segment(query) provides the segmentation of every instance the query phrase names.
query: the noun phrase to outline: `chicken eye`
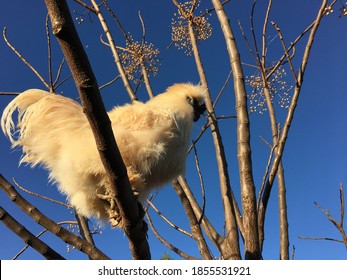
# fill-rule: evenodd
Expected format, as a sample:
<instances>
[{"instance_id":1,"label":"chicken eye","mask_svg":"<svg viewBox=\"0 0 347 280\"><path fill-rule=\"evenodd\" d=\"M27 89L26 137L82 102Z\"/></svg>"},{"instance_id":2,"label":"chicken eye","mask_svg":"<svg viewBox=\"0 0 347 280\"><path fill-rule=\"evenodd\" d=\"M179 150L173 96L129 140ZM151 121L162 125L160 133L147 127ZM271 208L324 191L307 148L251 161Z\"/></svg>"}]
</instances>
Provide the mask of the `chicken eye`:
<instances>
[{"instance_id":1,"label":"chicken eye","mask_svg":"<svg viewBox=\"0 0 347 280\"><path fill-rule=\"evenodd\" d=\"M194 98L192 98L188 96L187 99L188 103L194 107L195 103L193 99Z\"/></svg>"}]
</instances>

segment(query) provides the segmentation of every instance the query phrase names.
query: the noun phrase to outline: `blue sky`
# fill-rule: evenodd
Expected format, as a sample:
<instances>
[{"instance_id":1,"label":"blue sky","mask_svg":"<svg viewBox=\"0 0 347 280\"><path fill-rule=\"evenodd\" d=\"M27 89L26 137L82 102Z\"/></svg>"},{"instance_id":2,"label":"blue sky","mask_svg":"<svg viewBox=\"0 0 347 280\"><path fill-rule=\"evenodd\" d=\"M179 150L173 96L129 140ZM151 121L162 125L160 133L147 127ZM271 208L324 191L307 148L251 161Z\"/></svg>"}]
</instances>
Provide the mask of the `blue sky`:
<instances>
[{"instance_id":1,"label":"blue sky","mask_svg":"<svg viewBox=\"0 0 347 280\"><path fill-rule=\"evenodd\" d=\"M326 241L314 241L300 240L296 236L340 238L339 233L312 202L317 201L323 208L328 208L334 217L339 218L339 182L347 183L347 148L346 144L347 100L345 83L347 76L347 57L346 18L339 18L338 6L335 12L324 19L315 40L294 121L291 127L283 159L287 187L290 245L295 247L295 259L346 259L346 251L343 245ZM132 1L115 1L112 6L123 26L135 39L141 40L141 25L137 15L139 9L146 25L147 40L159 48L159 74L150 79L155 93L163 92L167 86L177 82L189 82L198 83L199 79L192 56L188 56L173 46L168 48L171 42L171 19L176 9L170 0L159 6L156 0ZM8 1L0 12L0 27L6 26L8 38L47 80L47 49L45 33L45 19L47 11L42 1L14 1ZM11 181L13 176L21 185L35 192L63 201L65 200L47 180L47 172L41 169L18 165L20 151L11 151L9 141L0 132L0 173ZM211 38L199 45L212 97L216 97L230 71L230 67L223 37L214 14L208 18L214 30ZM83 14L84 23L76 25L100 85L111 80L118 74L109 49L98 40L102 30L96 18ZM223 226L223 214L219 191L217 171L211 137L208 131L199 142L197 147L206 190L206 214L221 234ZM274 1L271 19L280 26L288 44L315 18L320 1ZM23 91L29 88L45 88L42 84L6 45L4 41L0 39L0 91ZM263 176L269 153L268 147L261 141L260 136L271 141L267 114L252 113L250 117L251 123L254 178L258 190ZM250 8L253 1L232 1L225 7L237 40L243 62L253 63L236 21L240 20L250 40L249 21ZM96 244L113 259L131 259L126 236L119 230L112 230L106 225L95 238ZM236 119L220 121L233 190L239 199L239 188L236 146ZM275 187L270 200L266 222L266 236L263 255L265 259L279 259L277 191ZM177 196L169 185L160 191L155 203L159 210L181 228L189 230L189 225ZM199 256L196 243L168 227L155 213L151 212L157 229L169 242L190 254ZM11 259L25 244L0 222L0 259ZM24 194L30 201L55 221L68 221L74 219L71 211L43 200ZM121 83L118 81L101 92L107 109L130 101ZM4 194L0 192L1 205L13 216L34 233L40 232L41 228L31 221L15 207ZM232 81L226 89L216 108L217 115L235 115ZM84 255L73 249L68 253L65 243L48 233L41 238L69 259L85 259ZM201 193L193 155L188 155L187 177L197 200L201 202ZM179 257L167 249L149 231L149 242L153 259L157 259L168 252L174 259ZM280 56L276 31L269 26L269 59L274 60ZM258 1L255 20L256 33L260 36L266 1ZM53 69L55 74L62 57L59 47L52 35ZM57 91L63 91L66 96L76 99L77 93L71 78ZM19 258L26 259L42 259L40 255L30 248ZM124 39L117 28L113 26L112 31L117 44L124 46ZM0 112L13 97L0 95ZM201 120L193 127L192 138L196 137L205 121ZM74 17L79 17L85 10L73 4ZM287 110L276 107L279 120L283 121ZM303 43L297 48L296 65L301 60ZM255 68L244 66L245 76L255 74ZM146 100L145 88L141 86L138 95L141 100ZM210 1L202 1L201 10L212 7ZM68 74L66 65L61 77L65 78ZM289 70L287 71L288 83L292 83ZM218 252L212 249L217 258Z\"/></svg>"}]
</instances>

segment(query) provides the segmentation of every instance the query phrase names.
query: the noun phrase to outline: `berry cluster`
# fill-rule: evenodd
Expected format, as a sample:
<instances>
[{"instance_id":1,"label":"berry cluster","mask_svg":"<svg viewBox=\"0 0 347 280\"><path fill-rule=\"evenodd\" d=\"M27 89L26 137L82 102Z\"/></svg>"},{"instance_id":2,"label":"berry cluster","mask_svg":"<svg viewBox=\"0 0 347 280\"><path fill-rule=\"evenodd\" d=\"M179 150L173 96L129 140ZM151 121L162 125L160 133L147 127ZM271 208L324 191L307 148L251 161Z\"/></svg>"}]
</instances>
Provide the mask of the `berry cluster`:
<instances>
[{"instance_id":1,"label":"berry cluster","mask_svg":"<svg viewBox=\"0 0 347 280\"><path fill-rule=\"evenodd\" d=\"M134 80L134 76L139 73L141 73L141 67L144 67L148 74L155 76L158 71L158 64L159 60L157 57L159 53L159 49L155 48L153 44L145 42L141 43L134 40L131 36L127 36L126 44L126 48L121 48L120 54L124 69L127 75L130 80Z\"/></svg>"},{"instance_id":2,"label":"berry cluster","mask_svg":"<svg viewBox=\"0 0 347 280\"><path fill-rule=\"evenodd\" d=\"M211 36L212 32L212 28L205 14L202 14L198 16L194 16L193 12L199 5L201 1L188 1L180 4L180 8L177 13L174 13L174 18L172 18L172 40L175 45L178 49L183 49L187 55L192 55L192 49L189 31L189 22L191 23L197 40L202 41L207 40ZM192 7L193 3L196 6Z\"/></svg>"},{"instance_id":3,"label":"berry cluster","mask_svg":"<svg viewBox=\"0 0 347 280\"><path fill-rule=\"evenodd\" d=\"M290 94L289 94L293 87L289 85L287 81L285 81L286 73L285 69L279 67L271 77L267 84L270 93L270 97L272 102L277 99L276 103L282 108L288 108L290 101ZM259 72L246 78L246 84L252 88L251 93L248 95L250 104L250 112L258 112L262 115L267 110L266 99L264 91L264 87L262 79Z\"/></svg>"}]
</instances>

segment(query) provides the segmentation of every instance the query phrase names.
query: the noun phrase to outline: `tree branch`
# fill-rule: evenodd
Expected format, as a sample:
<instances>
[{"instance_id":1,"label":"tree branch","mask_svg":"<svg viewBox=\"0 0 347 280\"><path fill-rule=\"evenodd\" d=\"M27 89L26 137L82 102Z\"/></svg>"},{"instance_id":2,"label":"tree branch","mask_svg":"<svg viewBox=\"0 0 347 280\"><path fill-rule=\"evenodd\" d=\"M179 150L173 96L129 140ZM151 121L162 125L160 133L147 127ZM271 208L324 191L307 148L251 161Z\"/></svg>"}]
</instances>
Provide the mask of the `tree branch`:
<instances>
[{"instance_id":1,"label":"tree branch","mask_svg":"<svg viewBox=\"0 0 347 280\"><path fill-rule=\"evenodd\" d=\"M147 202L160 217L170 226L174 229L181 233L182 233L191 238L193 238L192 234L184 230L173 223L163 214L159 211L157 207L153 204L151 200L147 199Z\"/></svg>"},{"instance_id":2,"label":"tree branch","mask_svg":"<svg viewBox=\"0 0 347 280\"><path fill-rule=\"evenodd\" d=\"M211 0L214 6L224 35L228 51L234 79L234 84L237 119L237 130L238 152L239 169L240 177L241 191L243 214L244 235L245 243L245 259L261 259L261 254L258 237L258 230L256 202L255 188L253 178L251 153L250 140L250 133L249 120L247 106L247 97L245 88L244 77L240 57L233 33L229 24L229 20L220 1L218 0Z\"/></svg>"},{"instance_id":3,"label":"tree branch","mask_svg":"<svg viewBox=\"0 0 347 280\"><path fill-rule=\"evenodd\" d=\"M63 257L46 244L36 237L22 225L16 220L4 209L0 205L0 220L11 230L18 236L27 244L29 245L38 252L44 257L49 260L64 260L65 258Z\"/></svg>"},{"instance_id":4,"label":"tree branch","mask_svg":"<svg viewBox=\"0 0 347 280\"><path fill-rule=\"evenodd\" d=\"M203 65L200 56L196 37L193 24L194 17L193 14L193 8L189 14L174 0L174 3L188 22L188 28L190 41L192 48L197 69L200 79L201 84L206 88L205 101L208 113L208 118L214 144L219 175L220 185L222 196L222 200L224 208L224 213L226 218L227 240L229 243L228 253L224 252L224 255L232 256L234 258L241 258L240 256L238 239L237 222L235 215L235 207L232 190L231 191L230 181L225 152L222 139L217 120L216 119L212 101Z\"/></svg>"},{"instance_id":5,"label":"tree branch","mask_svg":"<svg viewBox=\"0 0 347 280\"><path fill-rule=\"evenodd\" d=\"M262 38L262 51L261 59L258 54L255 59L261 73L262 85L268 111L273 142L271 151L265 174L260 190L257 203L258 215L258 229L260 250L262 251L264 238L264 234L265 214L267 203L269 199L272 188L272 185L265 184L269 173L269 169L272 159L274 153L277 154L278 139L277 119L271 96L269 80L271 76L266 76L267 70L266 62L267 52L267 28L272 5L272 0L269 0L263 25ZM278 198L279 202L280 224L280 255L281 259L289 259L289 246L288 225L286 207L285 185L284 174L284 170L281 161L278 170L278 185L279 191ZM279 28L277 29L287 58L292 70L291 58L285 46L283 38ZM252 31L255 42L255 46L257 46L254 28ZM254 15L255 0L252 11L252 19Z\"/></svg>"},{"instance_id":6,"label":"tree branch","mask_svg":"<svg viewBox=\"0 0 347 280\"><path fill-rule=\"evenodd\" d=\"M60 201L38 194L31 191L30 191L19 184L15 179L16 178L12 178L13 181L16 186L23 191L29 194L40 198L51 202L54 203L58 204L67 208L67 209L71 208L69 209L73 208L72 206L66 203L64 203Z\"/></svg>"},{"instance_id":7,"label":"tree branch","mask_svg":"<svg viewBox=\"0 0 347 280\"><path fill-rule=\"evenodd\" d=\"M316 202L313 203L326 215L328 219L335 227L340 233L343 239L342 243L343 242L347 250L347 236L346 234L343 225L344 227L343 221L344 223L344 214L345 214L344 210L345 206L344 201L343 186L341 182L339 190L340 192L340 220L339 222L334 219L331 215L329 211L330 210L325 210Z\"/></svg>"},{"instance_id":8,"label":"tree branch","mask_svg":"<svg viewBox=\"0 0 347 280\"><path fill-rule=\"evenodd\" d=\"M6 43L17 56L22 60L24 64L28 66L40 80L45 86L46 88L50 90L50 86L45 80L31 64L24 58L12 44L8 41L6 33L7 29L8 28L4 27L3 32L3 37Z\"/></svg>"},{"instance_id":9,"label":"tree branch","mask_svg":"<svg viewBox=\"0 0 347 280\"><path fill-rule=\"evenodd\" d=\"M202 215L202 210L198 204L185 179L182 176L178 178L178 180L173 182L173 186L175 190L180 190L181 187L183 191L183 193L179 193L179 195L183 197L184 196L188 199L189 203L189 207L193 207L192 208L196 217L202 217L202 219L201 223L203 228L205 232L208 237L217 248L221 251L221 245L223 241L223 239L218 233L209 221L206 216L207 215ZM175 186L175 184L178 184L179 186Z\"/></svg>"},{"instance_id":10,"label":"tree branch","mask_svg":"<svg viewBox=\"0 0 347 280\"><path fill-rule=\"evenodd\" d=\"M141 71L145 85L147 92L150 98L152 98L154 97L154 93L153 93L149 78L148 71L147 71L144 59L144 58L143 54L140 58L141 64ZM140 10L138 13L141 23L143 32L142 39L141 47L142 51L142 53L146 42L145 40L146 32L145 25L141 15Z\"/></svg>"},{"instance_id":11,"label":"tree branch","mask_svg":"<svg viewBox=\"0 0 347 280\"><path fill-rule=\"evenodd\" d=\"M347 236L343 226L344 226L344 217L345 213L344 211L345 207L344 198L343 188L343 184L341 182L339 190L340 196L340 220L339 222L334 219L331 215L329 211L330 210L325 210L316 202L314 202L317 208L321 210L323 214L327 216L328 219L340 233L342 237L342 240L334 239L335 238L321 237L308 237L298 236L298 238L308 240L324 240L342 243L344 243L344 244L347 250Z\"/></svg>"},{"instance_id":12,"label":"tree branch","mask_svg":"<svg viewBox=\"0 0 347 280\"><path fill-rule=\"evenodd\" d=\"M57 38L72 73L82 102L82 106L92 129L100 156L110 183L110 189L108 190L112 198L116 201L122 220L123 229L129 240L129 245L134 259L150 259L150 253L149 246L146 237L147 227L143 220L143 210L137 201L131 189L125 166L115 140L110 121L101 98L96 80L87 56L76 31L66 1L59 0L45 0L51 20L53 33Z\"/></svg>"},{"instance_id":13,"label":"tree branch","mask_svg":"<svg viewBox=\"0 0 347 280\"><path fill-rule=\"evenodd\" d=\"M84 3L83 1L79 0L74 0L74 1L90 11L96 14L96 12L94 8Z\"/></svg>"},{"instance_id":14,"label":"tree branch","mask_svg":"<svg viewBox=\"0 0 347 280\"><path fill-rule=\"evenodd\" d=\"M196 147L193 141L193 146L195 161L197 170L199 177L201 187L203 203L202 204L202 214L200 215L198 223L201 224L202 218L204 217L205 213L206 202L205 189L203 178L202 174L201 173L199 160Z\"/></svg>"},{"instance_id":15,"label":"tree branch","mask_svg":"<svg viewBox=\"0 0 347 280\"><path fill-rule=\"evenodd\" d=\"M48 61L48 68L50 92L54 92L54 88L52 72L52 66L51 49L51 41L49 27L48 21L49 23L49 17L47 13L46 20L45 24L47 41Z\"/></svg>"},{"instance_id":16,"label":"tree branch","mask_svg":"<svg viewBox=\"0 0 347 280\"><path fill-rule=\"evenodd\" d=\"M185 195L183 190L181 186L176 182L173 183L173 186L180 199L185 210L189 221L192 232L192 237L194 238L198 245L200 253L203 258L204 259L211 260L212 258L209 248L202 233L201 229L200 224L189 201Z\"/></svg>"},{"instance_id":17,"label":"tree branch","mask_svg":"<svg viewBox=\"0 0 347 280\"><path fill-rule=\"evenodd\" d=\"M137 100L137 98L132 89L124 69L113 38L110 31L106 21L97 4L95 0L91 0L92 4L101 24L102 27L107 37L109 45L111 49L116 65L123 82L125 88L131 100L132 101Z\"/></svg>"},{"instance_id":18,"label":"tree branch","mask_svg":"<svg viewBox=\"0 0 347 280\"><path fill-rule=\"evenodd\" d=\"M155 228L148 213L146 213L146 216L150 227L154 234L161 243L181 257L188 260L198 260L198 258L192 256L187 254L171 244L161 236Z\"/></svg>"},{"instance_id":19,"label":"tree branch","mask_svg":"<svg viewBox=\"0 0 347 280\"><path fill-rule=\"evenodd\" d=\"M27 245L22 248L12 259L13 260L19 259L18 258L21 254L25 252L30 245L27 244ZM60 222L56 223L59 225L66 224L72 225L73 224L77 224L77 222L75 221L62 221L64 222ZM38 238L45 233L49 231L46 229L43 230L34 237ZM90 256L89 258L91 259Z\"/></svg>"},{"instance_id":20,"label":"tree branch","mask_svg":"<svg viewBox=\"0 0 347 280\"><path fill-rule=\"evenodd\" d=\"M21 210L32 218L35 222L39 224L45 228L49 231L57 236L65 242L73 246L79 250L83 252L89 256L93 259L101 259L105 260L109 258L97 248L81 238L73 234L50 219L41 212L35 207L22 197L8 181L0 174L0 187L7 195Z\"/></svg>"},{"instance_id":21,"label":"tree branch","mask_svg":"<svg viewBox=\"0 0 347 280\"><path fill-rule=\"evenodd\" d=\"M267 182L267 187L272 185L276 175L278 168L280 164L288 134L294 115L300 94L304 75L310 54L313 42L320 23L324 14L324 10L327 4L327 0L323 0L317 15L316 19L312 27L306 46L305 50L299 70L297 77L297 81L291 103L289 107L287 116L284 124L283 129L278 141L278 145L272 168L271 168Z\"/></svg>"},{"instance_id":22,"label":"tree branch","mask_svg":"<svg viewBox=\"0 0 347 280\"><path fill-rule=\"evenodd\" d=\"M323 241L321 240L330 241L341 243L345 243L344 242L343 240L340 240L332 238L326 237L310 237L298 236L299 239L308 240L309 240Z\"/></svg>"}]
</instances>

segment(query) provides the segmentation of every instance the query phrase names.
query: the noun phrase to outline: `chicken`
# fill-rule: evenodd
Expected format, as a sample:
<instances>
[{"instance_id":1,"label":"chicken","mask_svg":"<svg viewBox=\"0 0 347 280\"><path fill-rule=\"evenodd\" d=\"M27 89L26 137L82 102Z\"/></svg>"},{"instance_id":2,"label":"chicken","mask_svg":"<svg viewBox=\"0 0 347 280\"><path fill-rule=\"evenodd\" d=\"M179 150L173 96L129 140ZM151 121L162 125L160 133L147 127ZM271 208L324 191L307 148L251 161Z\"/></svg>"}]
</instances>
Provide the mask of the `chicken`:
<instances>
[{"instance_id":1,"label":"chicken","mask_svg":"<svg viewBox=\"0 0 347 280\"><path fill-rule=\"evenodd\" d=\"M69 202L76 210L80 214L87 217L95 217L102 222L110 218L107 202L100 198L106 193L107 177L96 147L95 141L89 124L80 104L66 97L36 89L30 89L17 96L4 110L1 121L2 130L9 138L13 147L21 146L23 153L22 161L32 166L41 165L49 171L50 180L56 182L60 191L67 196ZM189 142L193 121L197 121L206 108L203 102L205 90L202 86L197 86L189 84L174 84L163 93L158 95L145 103L136 101L132 104L127 104L113 109L108 113L116 141L127 169L129 180L132 188L141 203L145 202L148 195L154 188L160 187L183 174L185 170L186 154ZM13 121L13 113L18 109L18 120L16 125Z\"/></svg>"}]
</instances>

